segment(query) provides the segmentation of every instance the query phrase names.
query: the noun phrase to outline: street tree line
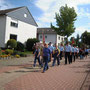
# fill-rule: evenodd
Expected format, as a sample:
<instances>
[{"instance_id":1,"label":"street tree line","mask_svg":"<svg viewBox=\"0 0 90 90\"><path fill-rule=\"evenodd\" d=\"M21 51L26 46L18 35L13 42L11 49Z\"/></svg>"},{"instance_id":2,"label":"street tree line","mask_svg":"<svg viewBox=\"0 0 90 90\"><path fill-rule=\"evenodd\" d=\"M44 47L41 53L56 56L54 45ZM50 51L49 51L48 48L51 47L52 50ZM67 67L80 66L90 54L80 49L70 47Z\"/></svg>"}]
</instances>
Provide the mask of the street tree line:
<instances>
[{"instance_id":1,"label":"street tree line","mask_svg":"<svg viewBox=\"0 0 90 90\"><path fill-rule=\"evenodd\" d=\"M74 44L77 46L81 47L85 46L83 47L88 46L90 49L90 32L84 31L86 32L83 32L81 36L78 34L77 35L76 39L75 37L71 37L70 40L71 43L73 38L74 40Z\"/></svg>"}]
</instances>

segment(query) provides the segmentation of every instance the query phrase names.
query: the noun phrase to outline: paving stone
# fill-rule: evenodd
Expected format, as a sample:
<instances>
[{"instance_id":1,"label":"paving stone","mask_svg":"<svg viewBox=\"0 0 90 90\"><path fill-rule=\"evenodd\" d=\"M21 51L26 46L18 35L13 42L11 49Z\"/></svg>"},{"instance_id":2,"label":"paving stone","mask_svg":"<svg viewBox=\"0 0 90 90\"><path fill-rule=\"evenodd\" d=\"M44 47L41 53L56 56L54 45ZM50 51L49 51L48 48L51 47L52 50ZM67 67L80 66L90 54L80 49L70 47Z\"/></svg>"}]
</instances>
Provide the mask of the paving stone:
<instances>
[{"instance_id":1,"label":"paving stone","mask_svg":"<svg viewBox=\"0 0 90 90\"><path fill-rule=\"evenodd\" d=\"M90 58L88 57L87 59L81 60L77 59L76 62L74 62L71 64L64 65L64 60L61 61L61 65L59 66L51 67L44 73L41 73L42 70L39 66L38 68L38 64L34 69L32 66L33 62L30 62L33 60L33 56L30 60L30 56L29 58L22 59L23 63L19 62L19 63L20 64L16 63L11 62L12 66L8 66L7 64L4 64L5 66L2 65L2 68L0 68L0 71L3 67L5 69L2 69L8 71L5 74L5 71L2 71L0 75L0 85L1 89L0 90L3 90L4 87L4 90L89 90L90 86L90 81L89 83L90 79L89 81L90 75L89 71L90 69L89 67L90 63ZM51 66L52 63L49 63L50 67ZM6 66L10 68L7 70ZM27 61L25 62L24 60L25 60ZM9 62L8 64L10 65Z\"/></svg>"}]
</instances>

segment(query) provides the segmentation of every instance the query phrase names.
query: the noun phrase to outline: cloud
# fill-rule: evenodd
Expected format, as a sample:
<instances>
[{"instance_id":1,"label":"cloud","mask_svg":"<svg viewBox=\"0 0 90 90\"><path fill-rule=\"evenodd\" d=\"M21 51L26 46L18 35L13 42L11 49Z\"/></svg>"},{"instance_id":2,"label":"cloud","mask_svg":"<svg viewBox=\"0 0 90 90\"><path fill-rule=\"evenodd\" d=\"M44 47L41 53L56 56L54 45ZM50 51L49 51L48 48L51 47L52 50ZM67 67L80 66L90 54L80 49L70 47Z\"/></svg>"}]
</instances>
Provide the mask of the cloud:
<instances>
[{"instance_id":1,"label":"cloud","mask_svg":"<svg viewBox=\"0 0 90 90\"><path fill-rule=\"evenodd\" d=\"M90 26L90 23L88 23L88 26Z\"/></svg>"},{"instance_id":2,"label":"cloud","mask_svg":"<svg viewBox=\"0 0 90 90\"><path fill-rule=\"evenodd\" d=\"M82 7L79 11L78 9L78 5L90 4L90 0L37 0L35 4L35 5L43 11L43 15L38 18L37 20L38 20L40 24L41 21L41 25L43 28L43 23L48 23L50 26L50 22L55 22L55 18L54 20L55 16L55 12L59 12L59 9L60 7L65 5L66 4L70 7L74 7L79 16L82 17L86 15L89 19L90 15L88 12L87 13L85 13L85 9L84 11ZM86 10L88 11L89 9Z\"/></svg>"},{"instance_id":3,"label":"cloud","mask_svg":"<svg viewBox=\"0 0 90 90\"><path fill-rule=\"evenodd\" d=\"M51 4L56 0L37 0L36 2L36 6L40 8L41 10L46 11L50 8Z\"/></svg>"},{"instance_id":4,"label":"cloud","mask_svg":"<svg viewBox=\"0 0 90 90\"><path fill-rule=\"evenodd\" d=\"M0 10L7 9L13 7L11 4L4 0L0 0Z\"/></svg>"}]
</instances>

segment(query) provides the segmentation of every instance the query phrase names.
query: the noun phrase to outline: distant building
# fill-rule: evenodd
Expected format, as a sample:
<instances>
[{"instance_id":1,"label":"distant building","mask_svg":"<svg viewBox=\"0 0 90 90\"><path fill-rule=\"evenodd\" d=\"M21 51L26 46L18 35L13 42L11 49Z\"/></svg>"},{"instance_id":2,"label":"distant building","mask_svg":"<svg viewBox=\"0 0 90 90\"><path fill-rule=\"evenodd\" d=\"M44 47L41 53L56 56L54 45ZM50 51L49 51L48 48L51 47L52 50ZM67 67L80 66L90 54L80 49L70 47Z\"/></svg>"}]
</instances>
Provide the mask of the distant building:
<instances>
[{"instance_id":1,"label":"distant building","mask_svg":"<svg viewBox=\"0 0 90 90\"><path fill-rule=\"evenodd\" d=\"M8 9L4 10L0 10L0 47L5 47L5 43L10 39L14 39L23 43L29 38L36 38L37 29L37 25L35 21L27 7L20 7L16 8Z\"/></svg>"},{"instance_id":2,"label":"distant building","mask_svg":"<svg viewBox=\"0 0 90 90\"><path fill-rule=\"evenodd\" d=\"M45 38L45 42L47 43L52 42L52 44L53 44L57 43L55 44L60 45L62 41L63 43L64 41L64 36L61 36L56 33L53 29L49 28L37 28L37 35L38 41L39 39L41 43L43 39L43 34Z\"/></svg>"}]
</instances>

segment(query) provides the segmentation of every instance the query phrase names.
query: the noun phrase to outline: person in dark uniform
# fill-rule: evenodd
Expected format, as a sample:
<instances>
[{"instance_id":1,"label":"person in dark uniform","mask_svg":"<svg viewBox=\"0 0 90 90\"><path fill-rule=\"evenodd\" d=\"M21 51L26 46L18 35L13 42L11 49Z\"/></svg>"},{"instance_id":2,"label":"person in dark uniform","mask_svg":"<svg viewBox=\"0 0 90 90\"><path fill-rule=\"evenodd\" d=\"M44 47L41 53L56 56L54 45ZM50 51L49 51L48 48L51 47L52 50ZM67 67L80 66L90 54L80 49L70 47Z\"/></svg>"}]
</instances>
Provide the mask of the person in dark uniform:
<instances>
[{"instance_id":1,"label":"person in dark uniform","mask_svg":"<svg viewBox=\"0 0 90 90\"><path fill-rule=\"evenodd\" d=\"M89 49L85 48L85 55L87 59L88 54L88 50Z\"/></svg>"},{"instance_id":2,"label":"person in dark uniform","mask_svg":"<svg viewBox=\"0 0 90 90\"><path fill-rule=\"evenodd\" d=\"M70 63L72 63L72 51L73 45L71 43L70 45L71 50L70 55Z\"/></svg>"},{"instance_id":3,"label":"person in dark uniform","mask_svg":"<svg viewBox=\"0 0 90 90\"><path fill-rule=\"evenodd\" d=\"M35 55L34 62L33 66L35 67L36 65L36 61L38 58L38 62L40 66L42 66L40 60L40 49L36 46L35 52L34 55Z\"/></svg>"},{"instance_id":4,"label":"person in dark uniform","mask_svg":"<svg viewBox=\"0 0 90 90\"><path fill-rule=\"evenodd\" d=\"M43 49L43 53L44 65L43 72L41 73L43 73L47 70L49 69L48 63L49 59L51 53L49 47L48 49L48 44L45 44Z\"/></svg>"},{"instance_id":5,"label":"person in dark uniform","mask_svg":"<svg viewBox=\"0 0 90 90\"><path fill-rule=\"evenodd\" d=\"M70 65L71 62L70 61L71 50L71 47L67 41L65 48L65 64L67 64L67 58Z\"/></svg>"},{"instance_id":6,"label":"person in dark uniform","mask_svg":"<svg viewBox=\"0 0 90 90\"><path fill-rule=\"evenodd\" d=\"M85 48L83 46L82 51L82 59L84 59L85 55Z\"/></svg>"},{"instance_id":7,"label":"person in dark uniform","mask_svg":"<svg viewBox=\"0 0 90 90\"><path fill-rule=\"evenodd\" d=\"M53 47L51 44L51 42L49 42L48 47L49 48L51 53L49 58L49 62L51 62L52 59Z\"/></svg>"},{"instance_id":8,"label":"person in dark uniform","mask_svg":"<svg viewBox=\"0 0 90 90\"><path fill-rule=\"evenodd\" d=\"M81 47L79 51L80 59L84 58L83 57L82 54L83 51Z\"/></svg>"},{"instance_id":9,"label":"person in dark uniform","mask_svg":"<svg viewBox=\"0 0 90 90\"><path fill-rule=\"evenodd\" d=\"M53 50L54 59L52 65L53 67L55 64L57 58L57 65L60 65L60 62L59 57L60 51L57 46L56 44L56 47L54 51Z\"/></svg>"}]
</instances>

